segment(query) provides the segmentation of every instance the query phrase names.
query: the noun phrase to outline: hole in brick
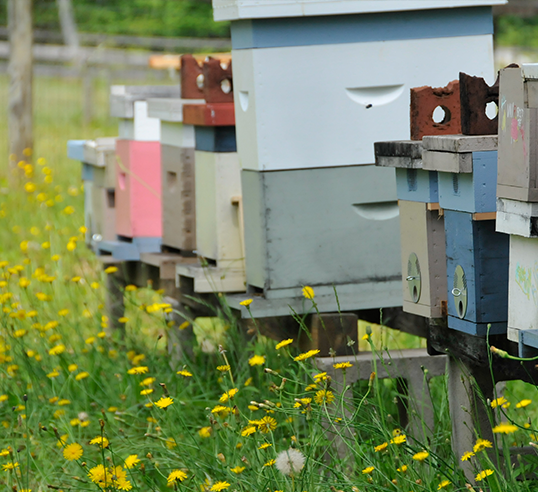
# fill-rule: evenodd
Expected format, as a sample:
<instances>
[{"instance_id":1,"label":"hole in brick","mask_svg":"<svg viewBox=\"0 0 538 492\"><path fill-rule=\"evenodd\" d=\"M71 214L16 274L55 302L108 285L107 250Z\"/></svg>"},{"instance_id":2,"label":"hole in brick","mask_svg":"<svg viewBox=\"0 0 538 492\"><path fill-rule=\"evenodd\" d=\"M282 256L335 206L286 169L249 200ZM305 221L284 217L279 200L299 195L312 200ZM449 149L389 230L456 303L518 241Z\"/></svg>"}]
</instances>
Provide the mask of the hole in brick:
<instances>
[{"instance_id":1,"label":"hole in brick","mask_svg":"<svg viewBox=\"0 0 538 492\"><path fill-rule=\"evenodd\" d=\"M493 101L490 101L490 102L486 104L485 109L486 116L491 120L495 119L498 113L498 108L497 104Z\"/></svg>"},{"instance_id":2,"label":"hole in brick","mask_svg":"<svg viewBox=\"0 0 538 492\"><path fill-rule=\"evenodd\" d=\"M432 114L432 118L435 124L447 124L451 119L451 114L450 110L446 107L440 105L435 108Z\"/></svg>"},{"instance_id":3,"label":"hole in brick","mask_svg":"<svg viewBox=\"0 0 538 492\"><path fill-rule=\"evenodd\" d=\"M196 83L199 90L203 90L204 86L204 76L203 74L199 74L196 79Z\"/></svg>"},{"instance_id":4,"label":"hole in brick","mask_svg":"<svg viewBox=\"0 0 538 492\"><path fill-rule=\"evenodd\" d=\"M230 80L229 79L225 79L221 81L221 89L223 93L228 94L230 93L232 89L232 85Z\"/></svg>"}]
</instances>

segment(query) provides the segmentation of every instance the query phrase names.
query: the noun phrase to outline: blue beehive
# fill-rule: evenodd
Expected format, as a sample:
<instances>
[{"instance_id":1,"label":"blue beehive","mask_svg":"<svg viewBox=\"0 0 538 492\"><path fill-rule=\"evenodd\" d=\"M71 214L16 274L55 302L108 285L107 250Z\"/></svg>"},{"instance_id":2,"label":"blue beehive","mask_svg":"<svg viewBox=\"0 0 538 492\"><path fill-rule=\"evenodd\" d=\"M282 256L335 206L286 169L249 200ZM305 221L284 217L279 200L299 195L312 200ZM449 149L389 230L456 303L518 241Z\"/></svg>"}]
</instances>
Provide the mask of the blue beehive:
<instances>
[{"instance_id":1,"label":"blue beehive","mask_svg":"<svg viewBox=\"0 0 538 492\"><path fill-rule=\"evenodd\" d=\"M475 136L450 135L446 136L428 136L423 138L423 168L433 171L438 171L439 203L441 208L471 213L492 213L496 211L497 153L497 136Z\"/></svg>"},{"instance_id":2,"label":"blue beehive","mask_svg":"<svg viewBox=\"0 0 538 492\"><path fill-rule=\"evenodd\" d=\"M236 141L236 131L235 126L195 126L195 150L210 152L237 152Z\"/></svg>"},{"instance_id":3,"label":"blue beehive","mask_svg":"<svg viewBox=\"0 0 538 492\"><path fill-rule=\"evenodd\" d=\"M473 220L473 215L469 213L445 210L445 228L448 284L448 326L453 329L474 335L486 335L487 327L491 323L490 334L500 334L506 332L508 312L508 287L509 239L507 235L495 233L495 220Z\"/></svg>"}]
</instances>

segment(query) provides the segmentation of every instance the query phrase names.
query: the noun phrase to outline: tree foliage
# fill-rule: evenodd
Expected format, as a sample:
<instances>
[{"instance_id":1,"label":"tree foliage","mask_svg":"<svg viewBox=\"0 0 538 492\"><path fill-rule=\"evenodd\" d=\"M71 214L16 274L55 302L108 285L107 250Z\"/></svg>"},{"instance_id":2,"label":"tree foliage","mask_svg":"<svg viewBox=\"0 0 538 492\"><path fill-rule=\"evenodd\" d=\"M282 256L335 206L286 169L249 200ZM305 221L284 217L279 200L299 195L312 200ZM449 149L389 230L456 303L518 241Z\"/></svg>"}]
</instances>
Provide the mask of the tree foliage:
<instances>
[{"instance_id":1,"label":"tree foliage","mask_svg":"<svg viewBox=\"0 0 538 492\"><path fill-rule=\"evenodd\" d=\"M79 31L86 32L148 36L186 37L229 37L229 23L213 22L211 0L72 0ZM60 30L56 0L34 0L34 21L35 27L41 29ZM0 0L0 24L7 25L7 0Z\"/></svg>"}]
</instances>

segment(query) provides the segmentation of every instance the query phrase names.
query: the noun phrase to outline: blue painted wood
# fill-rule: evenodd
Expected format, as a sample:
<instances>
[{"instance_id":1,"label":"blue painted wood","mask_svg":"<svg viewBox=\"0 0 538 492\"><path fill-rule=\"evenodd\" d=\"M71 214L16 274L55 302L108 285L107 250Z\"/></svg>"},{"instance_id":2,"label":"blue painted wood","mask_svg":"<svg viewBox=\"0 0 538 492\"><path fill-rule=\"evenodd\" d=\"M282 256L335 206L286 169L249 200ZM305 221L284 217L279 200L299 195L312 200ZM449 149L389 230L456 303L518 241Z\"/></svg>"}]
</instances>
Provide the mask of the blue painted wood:
<instances>
[{"instance_id":1,"label":"blue painted wood","mask_svg":"<svg viewBox=\"0 0 538 492\"><path fill-rule=\"evenodd\" d=\"M134 244L122 241L101 241L95 245L99 255L108 254L112 256L113 258L124 261L140 261L140 253L136 245Z\"/></svg>"},{"instance_id":2,"label":"blue painted wood","mask_svg":"<svg viewBox=\"0 0 538 492\"><path fill-rule=\"evenodd\" d=\"M94 179L94 166L91 165L86 163L82 162L82 180L85 181L93 181Z\"/></svg>"},{"instance_id":3,"label":"blue painted wood","mask_svg":"<svg viewBox=\"0 0 538 492\"><path fill-rule=\"evenodd\" d=\"M68 158L80 161L84 161L84 148L85 140L69 140L67 143L67 152Z\"/></svg>"},{"instance_id":4,"label":"blue painted wood","mask_svg":"<svg viewBox=\"0 0 538 492\"><path fill-rule=\"evenodd\" d=\"M458 318L452 316L448 316L448 327L455 330L476 336L486 336L488 332L488 324L491 324L489 334L492 335L505 334L507 330L507 322L487 323L477 323Z\"/></svg>"},{"instance_id":5,"label":"blue painted wood","mask_svg":"<svg viewBox=\"0 0 538 492\"><path fill-rule=\"evenodd\" d=\"M195 150L211 152L237 152L235 126L208 126L204 127L200 126L195 126Z\"/></svg>"},{"instance_id":6,"label":"blue painted wood","mask_svg":"<svg viewBox=\"0 0 538 492\"><path fill-rule=\"evenodd\" d=\"M420 169L408 169L396 168L396 174L397 196L399 200L403 200L427 203L435 203L439 201L437 172L433 171L427 171Z\"/></svg>"},{"instance_id":7,"label":"blue painted wood","mask_svg":"<svg viewBox=\"0 0 538 492\"><path fill-rule=\"evenodd\" d=\"M479 221L473 221L470 213L445 210L445 226L448 292L448 315L459 319L454 302L452 291L454 284L454 274L456 266L460 265L464 270L467 282L468 300L467 312L462 319L476 324L506 322L508 315L508 275L509 253L509 236L495 232L495 220Z\"/></svg>"},{"instance_id":8,"label":"blue painted wood","mask_svg":"<svg viewBox=\"0 0 538 492\"><path fill-rule=\"evenodd\" d=\"M161 252L162 238L160 237L136 237L132 239L132 241L138 249L140 253L150 253Z\"/></svg>"},{"instance_id":9,"label":"blue painted wood","mask_svg":"<svg viewBox=\"0 0 538 492\"><path fill-rule=\"evenodd\" d=\"M487 151L485 152L473 152L473 173L449 173L439 172L439 202L441 207L446 210L453 210L472 213L496 212L497 159L497 151Z\"/></svg>"},{"instance_id":10,"label":"blue painted wood","mask_svg":"<svg viewBox=\"0 0 538 492\"><path fill-rule=\"evenodd\" d=\"M492 7L461 8L364 14L258 19L234 21L231 26L232 49L269 48L273 47L302 46L395 40L420 39L488 34L493 34Z\"/></svg>"}]
</instances>

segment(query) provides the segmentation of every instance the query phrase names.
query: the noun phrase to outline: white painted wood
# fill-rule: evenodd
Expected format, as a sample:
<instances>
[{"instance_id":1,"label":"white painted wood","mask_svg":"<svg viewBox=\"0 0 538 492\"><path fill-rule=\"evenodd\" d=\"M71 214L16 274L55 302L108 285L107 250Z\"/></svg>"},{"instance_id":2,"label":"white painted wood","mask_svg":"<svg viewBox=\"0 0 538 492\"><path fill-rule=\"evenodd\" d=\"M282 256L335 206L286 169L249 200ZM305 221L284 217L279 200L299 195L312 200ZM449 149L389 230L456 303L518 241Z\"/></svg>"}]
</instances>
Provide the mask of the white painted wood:
<instances>
[{"instance_id":1,"label":"white painted wood","mask_svg":"<svg viewBox=\"0 0 538 492\"><path fill-rule=\"evenodd\" d=\"M213 0L214 17L215 21L260 18L311 16L379 12L446 8L497 5L506 3L507 0L378 0Z\"/></svg>"},{"instance_id":2,"label":"white painted wood","mask_svg":"<svg viewBox=\"0 0 538 492\"><path fill-rule=\"evenodd\" d=\"M193 125L187 125L180 123L172 122L161 120L161 143L178 147L187 148L195 148L195 131Z\"/></svg>"},{"instance_id":3,"label":"white painted wood","mask_svg":"<svg viewBox=\"0 0 538 492\"><path fill-rule=\"evenodd\" d=\"M422 142L424 150L456 153L486 151L497 150L498 146L498 139L497 135L481 135L477 136L457 135L441 135L439 136L424 136Z\"/></svg>"},{"instance_id":4,"label":"white painted wood","mask_svg":"<svg viewBox=\"0 0 538 492\"><path fill-rule=\"evenodd\" d=\"M523 238L514 235L510 237L509 287L508 327L513 337L517 336L516 330L527 330L538 329L538 238Z\"/></svg>"},{"instance_id":5,"label":"white painted wood","mask_svg":"<svg viewBox=\"0 0 538 492\"><path fill-rule=\"evenodd\" d=\"M144 100L151 98L180 98L180 89L179 84L167 86L166 85L156 86L127 86L113 85L110 89L110 98L109 102L110 108L110 114L112 117L127 118L133 118L135 113L134 106L134 102Z\"/></svg>"},{"instance_id":6,"label":"white painted wood","mask_svg":"<svg viewBox=\"0 0 538 492\"><path fill-rule=\"evenodd\" d=\"M178 98L153 98L148 100L148 116L151 117L160 119L161 121L174 122L183 122L183 106L186 104L204 104L206 100L200 99L190 100Z\"/></svg>"},{"instance_id":7,"label":"white painted wood","mask_svg":"<svg viewBox=\"0 0 538 492\"><path fill-rule=\"evenodd\" d=\"M380 141L409 139L409 119L410 89L419 85L443 86L461 71L484 78L493 84L493 49L491 35L451 37L450 38L356 43L345 44L238 50L233 51L234 75L234 95L238 150L243 168L255 170L272 170L367 164L375 163L373 142Z\"/></svg>"},{"instance_id":8,"label":"white painted wood","mask_svg":"<svg viewBox=\"0 0 538 492\"><path fill-rule=\"evenodd\" d=\"M188 277L194 279L194 291L197 293L208 293L221 292L226 293L241 292L245 292L246 288L246 278L244 269L226 268L211 266L202 267L201 265L194 265L176 264L176 275Z\"/></svg>"},{"instance_id":9,"label":"white painted wood","mask_svg":"<svg viewBox=\"0 0 538 492\"><path fill-rule=\"evenodd\" d=\"M526 238L538 236L538 232L533 225L534 222L538 222L538 203L530 202L523 202L501 198L497 198L496 231L508 234L521 236Z\"/></svg>"},{"instance_id":10,"label":"white painted wood","mask_svg":"<svg viewBox=\"0 0 538 492\"><path fill-rule=\"evenodd\" d=\"M134 101L134 140L141 141L160 141L160 120L157 118L152 118L148 116L148 105L147 101Z\"/></svg>"},{"instance_id":11,"label":"white painted wood","mask_svg":"<svg viewBox=\"0 0 538 492\"><path fill-rule=\"evenodd\" d=\"M197 255L216 261L218 267L226 269L244 270L244 257L242 245L239 215L237 205L232 204L232 197L241 196L241 183L239 159L237 153L218 153L195 151L196 234Z\"/></svg>"},{"instance_id":12,"label":"white painted wood","mask_svg":"<svg viewBox=\"0 0 538 492\"><path fill-rule=\"evenodd\" d=\"M113 166L114 162L113 155L115 151L116 137L105 137L101 138L98 138L94 140L86 140L84 146L84 162L98 167L106 167L108 164Z\"/></svg>"},{"instance_id":13,"label":"white painted wood","mask_svg":"<svg viewBox=\"0 0 538 492\"><path fill-rule=\"evenodd\" d=\"M446 172L451 173L473 173L473 161L471 152L463 153L440 152L436 151L431 151L423 150L423 170Z\"/></svg>"}]
</instances>

